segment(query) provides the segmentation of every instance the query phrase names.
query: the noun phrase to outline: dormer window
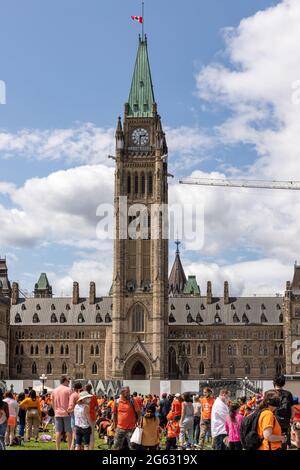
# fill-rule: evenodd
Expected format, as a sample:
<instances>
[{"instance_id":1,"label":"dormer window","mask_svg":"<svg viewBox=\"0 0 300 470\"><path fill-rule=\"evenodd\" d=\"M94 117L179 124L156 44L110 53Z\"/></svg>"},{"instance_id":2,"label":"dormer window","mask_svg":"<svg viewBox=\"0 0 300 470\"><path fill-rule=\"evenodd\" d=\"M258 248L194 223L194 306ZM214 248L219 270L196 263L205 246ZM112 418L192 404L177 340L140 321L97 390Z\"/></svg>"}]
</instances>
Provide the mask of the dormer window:
<instances>
[{"instance_id":1,"label":"dormer window","mask_svg":"<svg viewBox=\"0 0 300 470\"><path fill-rule=\"evenodd\" d=\"M173 313L170 313L169 318L169 323L175 323L176 321L175 317L174 317Z\"/></svg>"},{"instance_id":2,"label":"dormer window","mask_svg":"<svg viewBox=\"0 0 300 470\"><path fill-rule=\"evenodd\" d=\"M37 313L36 312L33 316L32 322L35 323L39 323L40 321L39 317Z\"/></svg>"},{"instance_id":3,"label":"dormer window","mask_svg":"<svg viewBox=\"0 0 300 470\"><path fill-rule=\"evenodd\" d=\"M96 323L102 323L103 321L102 317L101 316L99 312L96 316Z\"/></svg>"},{"instance_id":4,"label":"dormer window","mask_svg":"<svg viewBox=\"0 0 300 470\"><path fill-rule=\"evenodd\" d=\"M25 304L22 304L21 308L22 310L26 310L26 308Z\"/></svg>"},{"instance_id":5,"label":"dormer window","mask_svg":"<svg viewBox=\"0 0 300 470\"><path fill-rule=\"evenodd\" d=\"M264 313L262 313L261 318L261 323L267 323L268 321Z\"/></svg>"},{"instance_id":6,"label":"dormer window","mask_svg":"<svg viewBox=\"0 0 300 470\"><path fill-rule=\"evenodd\" d=\"M65 313L61 313L60 318L60 323L66 323L66 318L64 314Z\"/></svg>"},{"instance_id":7,"label":"dormer window","mask_svg":"<svg viewBox=\"0 0 300 470\"><path fill-rule=\"evenodd\" d=\"M69 311L70 309L70 305L68 303L66 306L66 310Z\"/></svg>"},{"instance_id":8,"label":"dormer window","mask_svg":"<svg viewBox=\"0 0 300 470\"><path fill-rule=\"evenodd\" d=\"M172 303L170 308L172 309L170 310L175 310L175 307Z\"/></svg>"},{"instance_id":9,"label":"dormer window","mask_svg":"<svg viewBox=\"0 0 300 470\"><path fill-rule=\"evenodd\" d=\"M215 321L215 323L221 323L222 321L219 315L220 314L216 314L214 319Z\"/></svg>"},{"instance_id":10,"label":"dormer window","mask_svg":"<svg viewBox=\"0 0 300 470\"><path fill-rule=\"evenodd\" d=\"M51 305L51 310L55 310L56 309L54 304Z\"/></svg>"},{"instance_id":11,"label":"dormer window","mask_svg":"<svg viewBox=\"0 0 300 470\"><path fill-rule=\"evenodd\" d=\"M147 112L148 110L148 105L146 102L143 106L144 112Z\"/></svg>"},{"instance_id":12,"label":"dormer window","mask_svg":"<svg viewBox=\"0 0 300 470\"><path fill-rule=\"evenodd\" d=\"M190 312L187 316L187 321L188 323L192 323L193 322L193 318Z\"/></svg>"},{"instance_id":13,"label":"dormer window","mask_svg":"<svg viewBox=\"0 0 300 470\"><path fill-rule=\"evenodd\" d=\"M249 320L246 314L244 313L242 318L242 322L248 324L249 322Z\"/></svg>"},{"instance_id":14,"label":"dormer window","mask_svg":"<svg viewBox=\"0 0 300 470\"><path fill-rule=\"evenodd\" d=\"M202 323L203 322L203 318L201 316L199 312L196 317L196 322L198 323Z\"/></svg>"},{"instance_id":15,"label":"dormer window","mask_svg":"<svg viewBox=\"0 0 300 470\"><path fill-rule=\"evenodd\" d=\"M278 303L276 307L277 310L281 310L281 307Z\"/></svg>"},{"instance_id":16,"label":"dormer window","mask_svg":"<svg viewBox=\"0 0 300 470\"><path fill-rule=\"evenodd\" d=\"M264 304L261 305L261 310L265 310L266 308Z\"/></svg>"},{"instance_id":17,"label":"dormer window","mask_svg":"<svg viewBox=\"0 0 300 470\"><path fill-rule=\"evenodd\" d=\"M78 316L78 323L84 323L85 321L84 317L83 316L81 312Z\"/></svg>"},{"instance_id":18,"label":"dormer window","mask_svg":"<svg viewBox=\"0 0 300 470\"><path fill-rule=\"evenodd\" d=\"M55 313L54 312L51 316L51 323L57 323L57 318Z\"/></svg>"},{"instance_id":19,"label":"dormer window","mask_svg":"<svg viewBox=\"0 0 300 470\"><path fill-rule=\"evenodd\" d=\"M19 313L16 313L15 318L15 323L21 323L22 321L21 317Z\"/></svg>"},{"instance_id":20,"label":"dormer window","mask_svg":"<svg viewBox=\"0 0 300 470\"><path fill-rule=\"evenodd\" d=\"M283 316L282 312L279 316L279 322L282 323L283 323Z\"/></svg>"},{"instance_id":21,"label":"dormer window","mask_svg":"<svg viewBox=\"0 0 300 470\"><path fill-rule=\"evenodd\" d=\"M246 305L246 310L250 310L251 308L249 304Z\"/></svg>"},{"instance_id":22,"label":"dormer window","mask_svg":"<svg viewBox=\"0 0 300 470\"><path fill-rule=\"evenodd\" d=\"M231 304L231 310L235 310L235 305L233 304Z\"/></svg>"},{"instance_id":23,"label":"dormer window","mask_svg":"<svg viewBox=\"0 0 300 470\"><path fill-rule=\"evenodd\" d=\"M205 310L205 308L204 304L201 304L201 310Z\"/></svg>"},{"instance_id":24,"label":"dormer window","mask_svg":"<svg viewBox=\"0 0 300 470\"><path fill-rule=\"evenodd\" d=\"M85 309L85 307L83 303L81 306L81 310L84 311Z\"/></svg>"},{"instance_id":25,"label":"dormer window","mask_svg":"<svg viewBox=\"0 0 300 470\"><path fill-rule=\"evenodd\" d=\"M108 312L105 316L105 323L110 323L111 322L111 318Z\"/></svg>"},{"instance_id":26,"label":"dormer window","mask_svg":"<svg viewBox=\"0 0 300 470\"><path fill-rule=\"evenodd\" d=\"M220 310L220 307L218 303L216 306L216 310Z\"/></svg>"},{"instance_id":27,"label":"dormer window","mask_svg":"<svg viewBox=\"0 0 300 470\"><path fill-rule=\"evenodd\" d=\"M133 106L133 108L134 112L138 112L138 105L136 102Z\"/></svg>"},{"instance_id":28,"label":"dormer window","mask_svg":"<svg viewBox=\"0 0 300 470\"><path fill-rule=\"evenodd\" d=\"M36 306L36 310L41 310L40 304L37 304Z\"/></svg>"},{"instance_id":29,"label":"dormer window","mask_svg":"<svg viewBox=\"0 0 300 470\"><path fill-rule=\"evenodd\" d=\"M190 310L190 307L187 303L186 306L186 310Z\"/></svg>"},{"instance_id":30,"label":"dormer window","mask_svg":"<svg viewBox=\"0 0 300 470\"><path fill-rule=\"evenodd\" d=\"M235 323L239 323L240 321L240 319L236 313L235 313L233 317L233 322Z\"/></svg>"},{"instance_id":31,"label":"dormer window","mask_svg":"<svg viewBox=\"0 0 300 470\"><path fill-rule=\"evenodd\" d=\"M96 310L100 310L100 308L99 304L96 304Z\"/></svg>"}]
</instances>

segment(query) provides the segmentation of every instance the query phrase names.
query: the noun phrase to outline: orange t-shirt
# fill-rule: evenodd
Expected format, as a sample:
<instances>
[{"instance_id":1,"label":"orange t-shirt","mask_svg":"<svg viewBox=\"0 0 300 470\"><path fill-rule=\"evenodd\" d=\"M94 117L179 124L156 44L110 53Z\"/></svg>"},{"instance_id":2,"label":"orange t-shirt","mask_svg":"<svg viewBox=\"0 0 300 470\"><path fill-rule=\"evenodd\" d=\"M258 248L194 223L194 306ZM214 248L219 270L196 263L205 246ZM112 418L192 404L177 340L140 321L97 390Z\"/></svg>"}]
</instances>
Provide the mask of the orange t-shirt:
<instances>
[{"instance_id":1,"label":"orange t-shirt","mask_svg":"<svg viewBox=\"0 0 300 470\"><path fill-rule=\"evenodd\" d=\"M199 401L201 405L201 420L210 420L211 418L212 407L214 403L215 399L212 397L203 397L205 398L201 398Z\"/></svg>"},{"instance_id":2,"label":"orange t-shirt","mask_svg":"<svg viewBox=\"0 0 300 470\"><path fill-rule=\"evenodd\" d=\"M257 431L260 437L263 438L263 431L271 426L272 429L272 434L276 435L281 436L281 428L275 416L270 410L266 409L260 415L258 422L258 426ZM280 449L282 445L281 441L270 442L264 438L262 444L258 450L275 450Z\"/></svg>"},{"instance_id":3,"label":"orange t-shirt","mask_svg":"<svg viewBox=\"0 0 300 470\"><path fill-rule=\"evenodd\" d=\"M169 421L166 426L167 432L167 437L170 438L174 438L179 436L180 432L180 427L179 422L173 421L171 422Z\"/></svg>"},{"instance_id":4,"label":"orange t-shirt","mask_svg":"<svg viewBox=\"0 0 300 470\"><path fill-rule=\"evenodd\" d=\"M300 404L296 405L293 406L294 413L293 422L295 422L300 421Z\"/></svg>"},{"instance_id":5,"label":"orange t-shirt","mask_svg":"<svg viewBox=\"0 0 300 470\"><path fill-rule=\"evenodd\" d=\"M174 416L181 416L182 412L182 402L176 399L174 399L172 403L172 407L171 410L173 414L174 412Z\"/></svg>"},{"instance_id":6,"label":"orange t-shirt","mask_svg":"<svg viewBox=\"0 0 300 470\"><path fill-rule=\"evenodd\" d=\"M134 400L132 401L133 405L130 402L130 400L124 400L120 398L118 403L117 422L117 428L124 429L133 429L136 427L137 419L135 414L134 409L135 408L136 413L139 414L139 409L138 405ZM117 405L115 402L112 409L113 414L116 412Z\"/></svg>"},{"instance_id":7,"label":"orange t-shirt","mask_svg":"<svg viewBox=\"0 0 300 470\"><path fill-rule=\"evenodd\" d=\"M91 400L89 406L90 417L92 421L96 421L96 410L98 407L98 401L96 396L94 394L91 398Z\"/></svg>"}]
</instances>

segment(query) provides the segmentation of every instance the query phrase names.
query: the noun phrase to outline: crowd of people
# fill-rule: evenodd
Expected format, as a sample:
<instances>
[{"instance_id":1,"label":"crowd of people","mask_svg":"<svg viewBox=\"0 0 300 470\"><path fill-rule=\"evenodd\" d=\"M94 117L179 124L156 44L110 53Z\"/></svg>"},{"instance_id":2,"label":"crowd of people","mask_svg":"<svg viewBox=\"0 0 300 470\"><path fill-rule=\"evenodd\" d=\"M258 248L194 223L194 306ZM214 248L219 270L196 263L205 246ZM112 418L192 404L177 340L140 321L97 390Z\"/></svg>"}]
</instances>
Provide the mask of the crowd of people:
<instances>
[{"instance_id":1,"label":"crowd of people","mask_svg":"<svg viewBox=\"0 0 300 470\"><path fill-rule=\"evenodd\" d=\"M274 378L274 388L263 395L257 394L248 399L244 397L232 401L228 390L222 389L215 398L212 389L206 386L201 396L189 393L170 395L163 393L161 397L154 395L131 394L129 387L122 387L119 397L95 396L90 383L83 387L80 382L75 382L71 388L69 379L63 375L60 385L50 393L43 393L39 397L33 389L17 395L10 391L3 393L0 389L0 448L28 443L31 439L37 441L55 440L57 450L61 449L61 442L65 441L69 450L93 450L95 446L95 433L104 441L109 449L155 450L164 449L168 451L212 448L216 450L285 450L294 447L300 450L300 405L297 398L284 389L286 379L282 374ZM54 429L55 436L48 435L50 427Z\"/></svg>"}]
</instances>

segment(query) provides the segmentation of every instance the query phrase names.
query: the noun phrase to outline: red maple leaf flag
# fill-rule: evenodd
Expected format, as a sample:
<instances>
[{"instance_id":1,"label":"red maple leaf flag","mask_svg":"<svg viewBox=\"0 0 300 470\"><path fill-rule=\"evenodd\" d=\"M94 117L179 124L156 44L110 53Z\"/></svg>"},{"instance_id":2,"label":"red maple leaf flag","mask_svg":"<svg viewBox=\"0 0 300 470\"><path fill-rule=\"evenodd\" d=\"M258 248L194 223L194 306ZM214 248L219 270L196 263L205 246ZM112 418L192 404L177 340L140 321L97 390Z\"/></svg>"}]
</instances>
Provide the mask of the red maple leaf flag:
<instances>
[{"instance_id":1,"label":"red maple leaf flag","mask_svg":"<svg viewBox=\"0 0 300 470\"><path fill-rule=\"evenodd\" d=\"M143 22L143 16L131 16L131 17L133 21L137 21L142 24Z\"/></svg>"}]
</instances>

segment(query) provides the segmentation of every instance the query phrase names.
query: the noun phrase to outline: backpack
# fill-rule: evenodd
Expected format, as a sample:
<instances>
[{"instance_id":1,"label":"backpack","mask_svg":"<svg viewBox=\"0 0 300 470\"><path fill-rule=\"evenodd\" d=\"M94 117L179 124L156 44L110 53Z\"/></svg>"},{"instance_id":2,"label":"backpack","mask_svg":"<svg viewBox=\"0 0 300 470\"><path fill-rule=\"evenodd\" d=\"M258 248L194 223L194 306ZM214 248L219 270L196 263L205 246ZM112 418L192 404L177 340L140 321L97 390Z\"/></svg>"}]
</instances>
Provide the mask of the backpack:
<instances>
[{"instance_id":1,"label":"backpack","mask_svg":"<svg viewBox=\"0 0 300 470\"><path fill-rule=\"evenodd\" d=\"M259 418L262 411L261 410L257 410L245 417L241 423L240 430L240 437L242 445L245 450L257 450L261 446L263 439L259 435L257 431L258 423Z\"/></svg>"},{"instance_id":2,"label":"backpack","mask_svg":"<svg viewBox=\"0 0 300 470\"><path fill-rule=\"evenodd\" d=\"M282 429L284 430L288 428L291 416L292 397L290 393L291 392L285 391L287 390L282 390L278 393L280 393L280 406L276 409L275 414L276 417Z\"/></svg>"}]
</instances>

